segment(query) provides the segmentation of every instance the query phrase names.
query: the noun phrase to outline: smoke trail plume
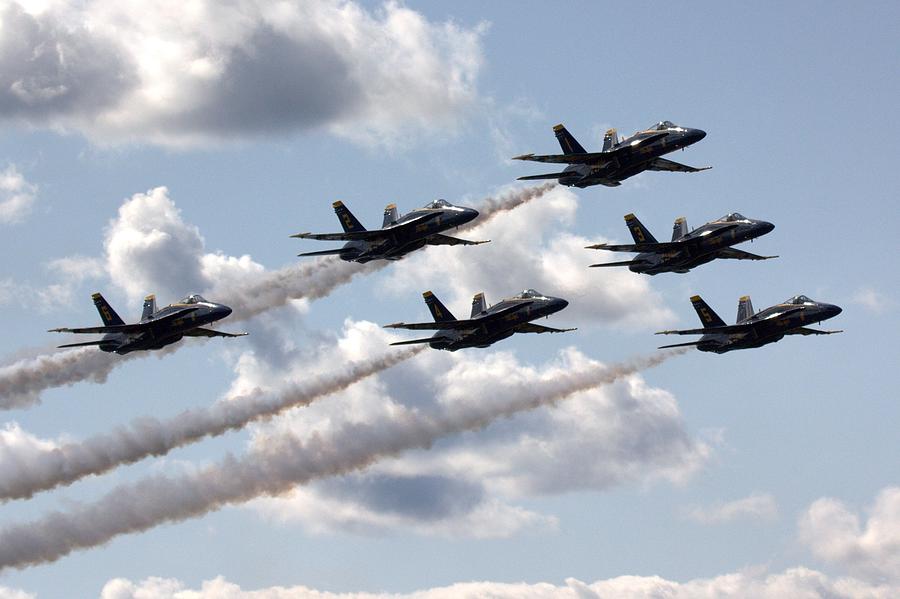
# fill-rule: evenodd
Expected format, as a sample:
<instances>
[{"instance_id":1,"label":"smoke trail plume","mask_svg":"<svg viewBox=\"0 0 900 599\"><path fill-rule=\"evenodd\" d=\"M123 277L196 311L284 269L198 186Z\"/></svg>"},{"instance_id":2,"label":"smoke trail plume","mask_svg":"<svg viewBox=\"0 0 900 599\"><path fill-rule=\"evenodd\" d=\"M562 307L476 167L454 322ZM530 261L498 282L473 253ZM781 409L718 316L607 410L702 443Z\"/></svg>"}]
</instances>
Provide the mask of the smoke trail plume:
<instances>
[{"instance_id":1,"label":"smoke trail plume","mask_svg":"<svg viewBox=\"0 0 900 599\"><path fill-rule=\"evenodd\" d=\"M20 568L56 560L74 550L100 546L120 535L144 531L161 524L200 516L229 504L242 503L263 495L275 496L289 491L295 486L321 478L343 474L366 468L378 460L418 448L427 448L442 437L484 427L493 421L542 406L551 406L578 392L609 384L623 377L657 365L683 351L670 351L604 368L584 370L543 383L523 385L507 395L512 399L498 402L487 401L450 410L436 416L428 416L412 411L398 413L389 424L348 423L331 439L315 435L304 441L290 434L270 437L264 447L241 458L231 456L194 474L178 477L152 476L133 484L121 485L96 502L64 512L54 511L40 519L0 530L0 568Z\"/></svg>"},{"instance_id":2,"label":"smoke trail plume","mask_svg":"<svg viewBox=\"0 0 900 599\"><path fill-rule=\"evenodd\" d=\"M239 285L230 285L226 288L214 288L206 292L210 298L228 305L234 310L230 321L245 320L298 299L319 299L328 295L336 288L351 281L357 274L377 272L388 264L383 261L361 265L334 259L321 258L248 277ZM0 410L26 407L38 403L41 391L87 380L102 383L113 369L127 359L146 354L129 354L123 357L110 355L93 348L84 348L40 355L0 368ZM554 187L555 183L514 190L499 196L484 198L478 207L481 216L474 223L481 224L503 212L508 211L541 196Z\"/></svg>"},{"instance_id":3,"label":"smoke trail plume","mask_svg":"<svg viewBox=\"0 0 900 599\"><path fill-rule=\"evenodd\" d=\"M0 451L0 470L11 471L12 475L0 480L0 501L28 498L37 492L68 484L86 476L100 474L121 465L133 463L147 457L164 455L171 450L210 436L216 436L242 428L251 422L269 419L291 408L308 405L318 399L345 389L353 384L410 358L425 350L424 346L418 346L367 361L345 365L340 374L324 376L308 384L294 386L277 397L267 397L258 391L219 402L209 407L185 411L168 421L145 416L126 427L120 427L112 432L47 450L28 450L27 456Z\"/></svg>"}]
</instances>

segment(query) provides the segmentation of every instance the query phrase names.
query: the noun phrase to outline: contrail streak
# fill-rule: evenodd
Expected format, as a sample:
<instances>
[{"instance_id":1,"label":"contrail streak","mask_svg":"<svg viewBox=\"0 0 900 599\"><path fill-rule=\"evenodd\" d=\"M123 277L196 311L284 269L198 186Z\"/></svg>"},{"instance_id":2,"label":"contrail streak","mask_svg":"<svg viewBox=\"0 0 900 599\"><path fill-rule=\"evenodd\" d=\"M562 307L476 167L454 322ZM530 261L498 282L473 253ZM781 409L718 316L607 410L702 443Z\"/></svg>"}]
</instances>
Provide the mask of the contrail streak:
<instances>
[{"instance_id":1,"label":"contrail streak","mask_svg":"<svg viewBox=\"0 0 900 599\"><path fill-rule=\"evenodd\" d=\"M551 406L579 392L613 383L620 378L657 365L682 352L669 351L604 368L588 369L549 381L522 385L508 394L511 399L460 406L433 417L409 410L393 416L391 422L374 424L348 423L330 439L315 434L305 441L289 434L269 437L264 447L241 458L230 455L223 461L192 474L179 477L152 476L132 484L120 485L96 502L67 511L52 512L37 520L0 529L0 569L17 568L54 561L73 551L103 545L119 535L144 531L161 524L200 516L227 505L245 502L260 496L285 494L297 485L366 468L377 461L412 449L427 448L442 437L484 427L496 420L543 406Z\"/></svg>"},{"instance_id":2,"label":"contrail streak","mask_svg":"<svg viewBox=\"0 0 900 599\"><path fill-rule=\"evenodd\" d=\"M391 367L416 355L426 348L419 346L363 362L345 364L340 374L323 376L307 384L294 386L277 397L267 397L258 391L221 401L209 407L185 411L173 418L166 420L144 417L134 421L130 426L117 428L112 432L47 450L20 452L0 451L0 470L12 473L0 481L0 501L28 498L37 492L68 484L87 476L100 474L121 465L133 463L147 457L164 455L173 449L202 439L242 428L251 422L269 419L291 408L308 405L318 399L342 390L367 377Z\"/></svg>"},{"instance_id":3,"label":"contrail streak","mask_svg":"<svg viewBox=\"0 0 900 599\"><path fill-rule=\"evenodd\" d=\"M294 264L277 270L250 276L240 285L207 291L208 296L229 305L234 311L229 321L245 320L298 299L319 299L328 295L336 288L351 281L357 274L377 272L388 264L384 261L362 265L344 262L338 259L321 258ZM148 355L133 353L122 357L110 355L93 348L57 351L18 361L8 366L0 367L0 410L23 408L40 402L40 394L44 390L88 380L102 383L113 369L126 359ZM501 195L485 197L478 206L480 216L472 223L479 226L496 216L542 196L557 184L546 184L512 190Z\"/></svg>"}]
</instances>

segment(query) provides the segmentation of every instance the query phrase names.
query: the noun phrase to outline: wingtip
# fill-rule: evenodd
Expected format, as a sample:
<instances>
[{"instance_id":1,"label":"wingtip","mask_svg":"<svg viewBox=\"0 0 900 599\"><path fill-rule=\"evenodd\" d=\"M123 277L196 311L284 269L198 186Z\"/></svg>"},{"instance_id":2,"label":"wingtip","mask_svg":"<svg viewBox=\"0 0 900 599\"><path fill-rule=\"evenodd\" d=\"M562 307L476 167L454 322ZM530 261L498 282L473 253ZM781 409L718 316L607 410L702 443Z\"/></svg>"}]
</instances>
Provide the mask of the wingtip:
<instances>
[{"instance_id":1,"label":"wingtip","mask_svg":"<svg viewBox=\"0 0 900 599\"><path fill-rule=\"evenodd\" d=\"M513 160L526 160L534 156L534 153L528 153L526 154L519 155L511 158Z\"/></svg>"},{"instance_id":2,"label":"wingtip","mask_svg":"<svg viewBox=\"0 0 900 599\"><path fill-rule=\"evenodd\" d=\"M312 233L308 232L302 232L300 233L293 234L288 237L292 238L304 238Z\"/></svg>"}]
</instances>

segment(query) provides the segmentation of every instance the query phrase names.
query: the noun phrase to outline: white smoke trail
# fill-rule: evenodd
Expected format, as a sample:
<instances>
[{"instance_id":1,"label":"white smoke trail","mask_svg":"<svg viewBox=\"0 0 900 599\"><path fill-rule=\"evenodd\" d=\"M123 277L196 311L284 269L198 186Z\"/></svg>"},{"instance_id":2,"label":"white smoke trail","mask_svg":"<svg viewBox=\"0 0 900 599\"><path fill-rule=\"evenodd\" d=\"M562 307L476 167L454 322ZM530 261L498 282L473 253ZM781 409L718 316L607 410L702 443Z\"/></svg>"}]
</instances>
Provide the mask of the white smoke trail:
<instances>
[{"instance_id":1,"label":"white smoke trail","mask_svg":"<svg viewBox=\"0 0 900 599\"><path fill-rule=\"evenodd\" d=\"M344 262L338 259L319 258L248 277L241 284L208 291L209 297L230 306L234 312L229 321L244 320L299 299L319 299L328 295L336 288L351 281L357 274L377 272L388 264L382 261L362 265ZM129 354L123 357L109 355L94 348L87 348L40 355L0 368L0 410L23 408L39 403L40 393L48 389L88 380L100 383L104 382L109 373L126 359L144 356L144 352ZM479 205L480 217L472 222L479 225L502 213L542 196L557 184L549 183L538 186L516 189L495 197L485 197Z\"/></svg>"},{"instance_id":2,"label":"white smoke trail","mask_svg":"<svg viewBox=\"0 0 900 599\"><path fill-rule=\"evenodd\" d=\"M200 516L229 504L242 503L263 495L275 496L289 491L296 485L365 468L380 459L418 448L427 448L442 437L484 427L495 420L542 406L551 406L578 392L612 383L620 378L657 365L684 351L669 351L606 368L584 370L543 383L523 385L508 395L513 399L498 403L487 401L474 405L461 406L436 416L428 416L412 411L397 414L390 424L347 423L332 439L314 435L305 442L290 434L268 438L264 448L241 458L230 455L223 461L193 474L180 477L152 476L132 484L118 486L98 501L64 512L56 511L34 521L0 529L0 569L17 568L54 561L75 550L99 546L120 535L144 531L161 524Z\"/></svg>"},{"instance_id":3,"label":"white smoke trail","mask_svg":"<svg viewBox=\"0 0 900 599\"><path fill-rule=\"evenodd\" d=\"M367 361L342 365L340 374L324 376L307 384L293 386L276 397L267 397L258 391L221 401L209 407L185 411L168 421L145 416L125 427L78 442L43 450L26 449L22 452L0 451L0 471L12 472L0 481L0 501L28 498L38 492L69 484L86 476L100 474L118 466L136 462L147 457L164 455L171 450L210 436L216 436L242 428L251 422L269 419L291 408L308 405L318 399L342 390L367 377L387 369L420 353L426 347L418 346Z\"/></svg>"}]
</instances>

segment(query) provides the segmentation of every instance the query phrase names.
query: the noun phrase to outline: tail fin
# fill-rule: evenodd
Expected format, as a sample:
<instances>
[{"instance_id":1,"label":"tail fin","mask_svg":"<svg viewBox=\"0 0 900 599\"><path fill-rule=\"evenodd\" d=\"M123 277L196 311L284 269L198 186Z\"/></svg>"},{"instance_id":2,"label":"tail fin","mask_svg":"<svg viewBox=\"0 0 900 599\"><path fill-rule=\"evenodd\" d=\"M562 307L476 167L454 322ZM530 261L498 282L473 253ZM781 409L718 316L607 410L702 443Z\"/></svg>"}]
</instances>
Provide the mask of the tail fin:
<instances>
[{"instance_id":1,"label":"tail fin","mask_svg":"<svg viewBox=\"0 0 900 599\"><path fill-rule=\"evenodd\" d=\"M100 293L94 293L92 296L93 301L101 317L102 321L105 326L120 325L124 325L124 322L103 297Z\"/></svg>"},{"instance_id":2,"label":"tail fin","mask_svg":"<svg viewBox=\"0 0 900 599\"><path fill-rule=\"evenodd\" d=\"M480 292L473 297L471 313L471 319L485 311L486 307L486 303L484 293Z\"/></svg>"},{"instance_id":3,"label":"tail fin","mask_svg":"<svg viewBox=\"0 0 900 599\"><path fill-rule=\"evenodd\" d=\"M637 218L634 214L627 214L624 218L627 225L631 233L635 243L657 243L656 239L642 223Z\"/></svg>"},{"instance_id":4,"label":"tail fin","mask_svg":"<svg viewBox=\"0 0 900 599\"><path fill-rule=\"evenodd\" d=\"M344 205L340 200L333 203L333 207L342 225L345 232L362 232L367 230Z\"/></svg>"},{"instance_id":5,"label":"tail fin","mask_svg":"<svg viewBox=\"0 0 900 599\"><path fill-rule=\"evenodd\" d=\"M704 328L715 327L722 327L727 326L723 320L717 315L699 295L691 296L691 302L699 317L702 323Z\"/></svg>"},{"instance_id":6,"label":"tail fin","mask_svg":"<svg viewBox=\"0 0 900 599\"><path fill-rule=\"evenodd\" d=\"M739 323L754 315L754 311L750 296L742 296L739 300L739 302L736 322Z\"/></svg>"},{"instance_id":7,"label":"tail fin","mask_svg":"<svg viewBox=\"0 0 900 599\"><path fill-rule=\"evenodd\" d=\"M685 217L680 217L675 220L673 227L672 241L675 241L685 236L689 231L687 223Z\"/></svg>"},{"instance_id":8,"label":"tail fin","mask_svg":"<svg viewBox=\"0 0 900 599\"><path fill-rule=\"evenodd\" d=\"M399 213L397 208L395 204L391 203L385 207L382 227L385 228L396 222L399 218Z\"/></svg>"},{"instance_id":9,"label":"tail fin","mask_svg":"<svg viewBox=\"0 0 900 599\"><path fill-rule=\"evenodd\" d=\"M618 139L617 130L613 128L606 131L603 141L602 151L606 152L613 148L618 143Z\"/></svg>"},{"instance_id":10,"label":"tail fin","mask_svg":"<svg viewBox=\"0 0 900 599\"><path fill-rule=\"evenodd\" d=\"M564 153L569 154L581 154L588 153L566 129L561 123L553 127L553 130L557 138Z\"/></svg>"},{"instance_id":11,"label":"tail fin","mask_svg":"<svg viewBox=\"0 0 900 599\"><path fill-rule=\"evenodd\" d=\"M141 318L142 321L149 319L149 317L157 311L155 295L151 294L146 296L144 300L142 313Z\"/></svg>"},{"instance_id":12,"label":"tail fin","mask_svg":"<svg viewBox=\"0 0 900 599\"><path fill-rule=\"evenodd\" d=\"M443 305L431 291L425 291L423 295L425 302L432 314L436 322L453 321L457 320L453 314Z\"/></svg>"}]
</instances>

